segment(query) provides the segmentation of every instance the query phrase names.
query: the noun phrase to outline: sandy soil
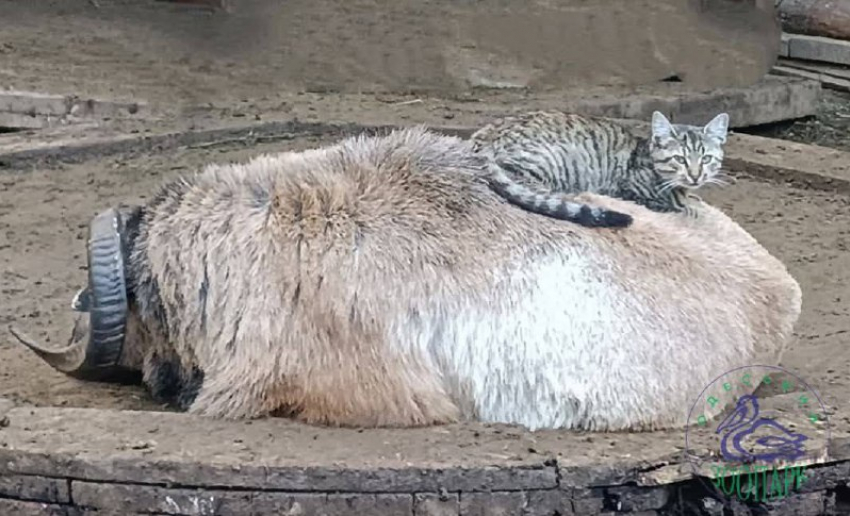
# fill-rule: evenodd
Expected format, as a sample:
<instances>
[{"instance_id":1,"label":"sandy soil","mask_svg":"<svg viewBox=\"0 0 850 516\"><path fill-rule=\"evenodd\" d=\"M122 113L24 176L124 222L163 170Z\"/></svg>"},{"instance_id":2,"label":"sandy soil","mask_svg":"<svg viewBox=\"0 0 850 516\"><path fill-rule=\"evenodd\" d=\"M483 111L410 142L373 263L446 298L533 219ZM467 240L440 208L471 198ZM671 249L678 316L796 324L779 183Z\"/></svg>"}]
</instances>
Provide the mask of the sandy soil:
<instances>
[{"instance_id":1,"label":"sandy soil","mask_svg":"<svg viewBox=\"0 0 850 516\"><path fill-rule=\"evenodd\" d=\"M235 144L197 149L187 149L146 157L117 157L71 166L36 170L25 174L0 175L0 235L0 263L3 269L0 311L0 325L13 323L52 343L64 343L70 326L69 300L85 279L84 242L88 220L97 211L119 202L141 202L161 181L175 177L209 161L241 160L261 152L304 148L322 143L317 137L244 148ZM826 403L834 407L847 399L850 383L845 372L850 369L850 356L845 345L850 334L850 311L847 300L850 275L850 197L762 182L742 176L734 187L709 191L705 198L725 210L786 263L804 289L804 311L797 329L799 338L783 361L785 366L798 372L824 394ZM78 382L58 374L11 340L5 331L0 338L0 395L28 404L157 409L141 389ZM848 417L839 407L837 416Z\"/></svg>"}]
</instances>

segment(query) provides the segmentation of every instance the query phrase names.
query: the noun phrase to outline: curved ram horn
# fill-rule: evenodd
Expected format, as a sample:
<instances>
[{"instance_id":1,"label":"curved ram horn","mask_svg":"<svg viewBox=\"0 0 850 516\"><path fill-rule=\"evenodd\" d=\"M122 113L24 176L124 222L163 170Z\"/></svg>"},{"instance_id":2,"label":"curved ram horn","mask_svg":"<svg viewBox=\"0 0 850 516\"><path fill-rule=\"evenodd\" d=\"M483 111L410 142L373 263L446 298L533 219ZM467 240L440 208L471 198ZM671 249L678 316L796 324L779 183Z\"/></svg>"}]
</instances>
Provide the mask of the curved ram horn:
<instances>
[{"instance_id":1,"label":"curved ram horn","mask_svg":"<svg viewBox=\"0 0 850 516\"><path fill-rule=\"evenodd\" d=\"M9 332L21 343L33 351L50 365L59 371L70 374L79 369L85 358L86 344L84 338L86 336L84 327L81 323L79 316L75 321L71 336L66 347L54 350L46 348L41 345L28 335L18 330L13 325L8 327Z\"/></svg>"},{"instance_id":2,"label":"curved ram horn","mask_svg":"<svg viewBox=\"0 0 850 516\"><path fill-rule=\"evenodd\" d=\"M91 305L91 293L90 288L86 287L79 290L72 300L71 306L74 311L83 312L89 312Z\"/></svg>"},{"instance_id":3,"label":"curved ram horn","mask_svg":"<svg viewBox=\"0 0 850 516\"><path fill-rule=\"evenodd\" d=\"M78 316L69 344L64 348L56 350L45 348L26 335L10 326L9 331L24 345L33 351L54 368L73 377L89 380L102 380L123 371L118 365L123 349L127 321L128 301L125 278L125 263L128 255L125 224L117 209L109 209L97 215L90 224L88 247L89 285L78 292L72 303L72 309L89 314L88 339L86 339Z\"/></svg>"}]
</instances>

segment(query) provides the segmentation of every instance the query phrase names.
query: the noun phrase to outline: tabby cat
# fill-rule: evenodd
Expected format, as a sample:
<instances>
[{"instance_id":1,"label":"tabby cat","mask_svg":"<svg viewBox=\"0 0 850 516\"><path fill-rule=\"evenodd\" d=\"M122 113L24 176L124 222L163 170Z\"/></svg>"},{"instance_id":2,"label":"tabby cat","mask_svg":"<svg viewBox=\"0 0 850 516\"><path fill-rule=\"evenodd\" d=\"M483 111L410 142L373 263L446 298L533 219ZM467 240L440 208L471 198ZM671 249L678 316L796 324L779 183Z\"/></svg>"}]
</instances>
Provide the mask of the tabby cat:
<instances>
[{"instance_id":1,"label":"tabby cat","mask_svg":"<svg viewBox=\"0 0 850 516\"><path fill-rule=\"evenodd\" d=\"M491 187L509 202L529 211L590 227L626 227L632 223L632 216L570 200L568 194L591 192L632 201L659 212L682 212L694 217L696 213L688 204L688 198L700 199L689 191L709 183L726 184L720 172L728 128L728 114L721 113L703 127L673 124L657 110L652 116L651 136L647 138L635 134L615 120L556 112L533 112L501 119L482 128L472 135L474 150L489 157L488 176Z\"/></svg>"}]
</instances>

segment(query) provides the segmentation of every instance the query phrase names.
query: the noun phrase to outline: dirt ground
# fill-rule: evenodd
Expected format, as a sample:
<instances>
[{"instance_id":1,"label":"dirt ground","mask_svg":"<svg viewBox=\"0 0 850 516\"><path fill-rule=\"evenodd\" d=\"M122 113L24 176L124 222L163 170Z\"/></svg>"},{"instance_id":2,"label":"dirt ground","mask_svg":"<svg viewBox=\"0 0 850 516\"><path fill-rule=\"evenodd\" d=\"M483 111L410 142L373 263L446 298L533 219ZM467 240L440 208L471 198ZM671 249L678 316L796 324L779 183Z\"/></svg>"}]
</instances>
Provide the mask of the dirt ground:
<instances>
[{"instance_id":1,"label":"dirt ground","mask_svg":"<svg viewBox=\"0 0 850 516\"><path fill-rule=\"evenodd\" d=\"M745 2L706 0L699 3L676 0L612 0L589 7L584 0L545 2L476 1L467 2L400 0L330 0L314 1L237 0L228 14L153 0L0 0L0 56L0 84L39 91L62 88L54 93L79 93L169 103L179 100L232 103L249 98L274 102L281 92L299 90L347 92L402 91L451 91L478 86L501 87L508 85L546 89L577 86L645 84L669 79L711 87L753 84L767 71L778 46L778 28L767 11Z\"/></svg>"},{"instance_id":2,"label":"dirt ground","mask_svg":"<svg viewBox=\"0 0 850 516\"><path fill-rule=\"evenodd\" d=\"M824 89L821 94L821 100L815 116L799 120L774 124L770 126L750 129L746 132L767 137L784 139L838 149L844 151L850 151L850 92L846 92Z\"/></svg>"},{"instance_id":3,"label":"dirt ground","mask_svg":"<svg viewBox=\"0 0 850 516\"><path fill-rule=\"evenodd\" d=\"M293 116L305 121L453 125L476 125L493 116L523 110L558 107L564 98L556 94L533 94L526 91L477 92L440 98L401 94L339 94L317 91L296 93L277 86L268 75L256 74L237 58L212 61L203 53L166 60L156 57L174 51L177 40L162 35L155 26L124 26L114 17L87 24L78 14L100 3L65 0L32 3L0 0L0 20L36 5L51 5L49 17L15 18L15 23L0 24L0 87L64 94L78 93L121 100L146 100L152 103L153 124L179 121L180 129L213 125L225 118L246 120ZM243 148L237 144L187 149L145 156L114 156L77 165L0 172L0 395L24 404L139 409L158 409L140 388L77 382L58 374L12 340L5 328L11 323L56 345L64 343L71 324L70 299L85 280L84 249L87 224L94 213L119 202L139 202L161 183L211 161L242 160L261 152L310 147L324 143L315 137ZM850 335L850 197L740 177L736 185L703 196L730 214L787 265L804 289L803 312L797 328L798 338L782 362L819 390L843 428L849 428L850 354L846 346ZM850 150L850 100L827 92L821 113L814 120L758 130L768 134ZM139 49L121 37L122 30L150 36L151 46ZM130 1L100 1L102 5L134 4Z\"/></svg>"}]
</instances>

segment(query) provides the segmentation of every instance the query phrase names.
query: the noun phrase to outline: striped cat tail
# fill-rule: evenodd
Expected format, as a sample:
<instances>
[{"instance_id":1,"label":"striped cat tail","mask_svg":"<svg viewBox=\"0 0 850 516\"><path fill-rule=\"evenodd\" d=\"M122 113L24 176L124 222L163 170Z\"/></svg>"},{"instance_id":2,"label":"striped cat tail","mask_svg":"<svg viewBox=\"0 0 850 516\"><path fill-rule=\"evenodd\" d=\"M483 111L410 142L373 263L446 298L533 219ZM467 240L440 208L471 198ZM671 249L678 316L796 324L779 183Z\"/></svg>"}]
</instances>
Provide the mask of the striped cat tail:
<instances>
[{"instance_id":1,"label":"striped cat tail","mask_svg":"<svg viewBox=\"0 0 850 516\"><path fill-rule=\"evenodd\" d=\"M537 191L524 185L514 181L498 165L491 163L489 167L489 184L494 191L510 203L520 208L533 213L561 220L573 222L586 227L602 227L621 228L630 226L634 219L630 215L570 200L564 193Z\"/></svg>"}]
</instances>

